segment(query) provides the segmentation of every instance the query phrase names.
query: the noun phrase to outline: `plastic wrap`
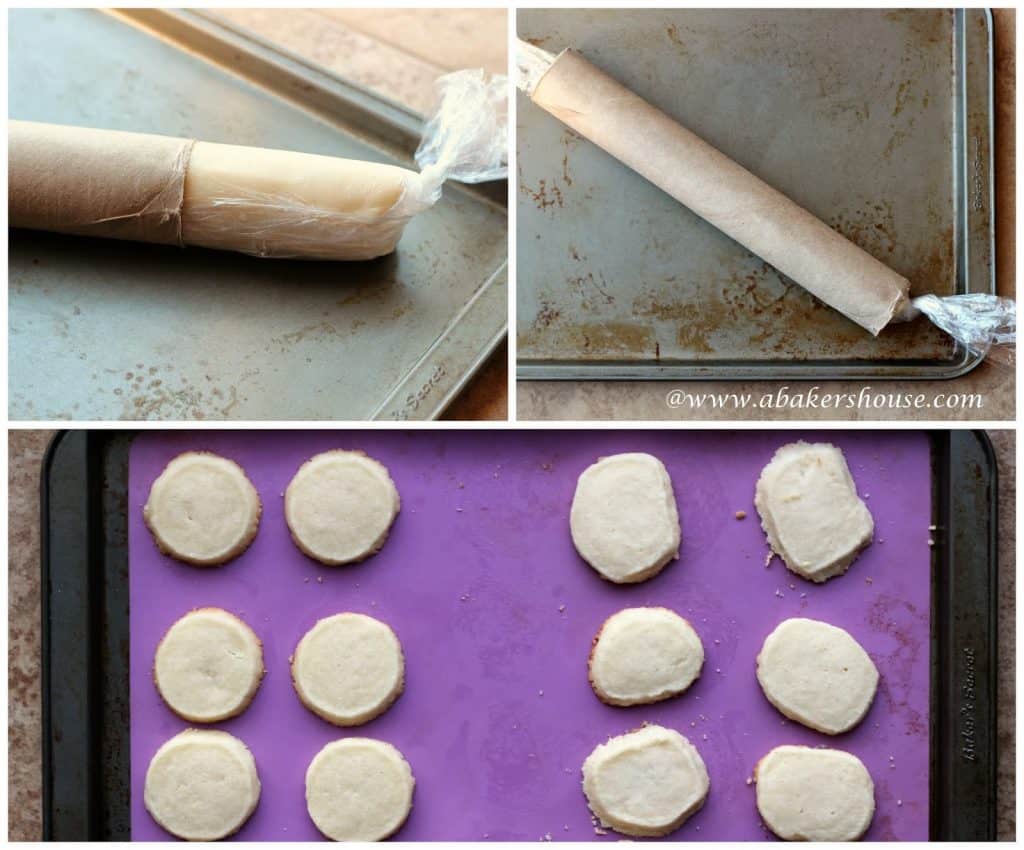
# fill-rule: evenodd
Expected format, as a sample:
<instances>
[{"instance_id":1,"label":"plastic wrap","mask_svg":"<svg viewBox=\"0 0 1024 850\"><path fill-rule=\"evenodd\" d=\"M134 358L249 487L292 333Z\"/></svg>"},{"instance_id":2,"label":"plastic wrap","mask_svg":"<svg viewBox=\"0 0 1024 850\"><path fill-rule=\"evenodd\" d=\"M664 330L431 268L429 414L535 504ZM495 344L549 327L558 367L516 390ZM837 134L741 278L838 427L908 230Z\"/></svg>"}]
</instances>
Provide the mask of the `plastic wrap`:
<instances>
[{"instance_id":1,"label":"plastic wrap","mask_svg":"<svg viewBox=\"0 0 1024 850\"><path fill-rule=\"evenodd\" d=\"M411 215L396 209L380 214L339 211L316 207L295 196L254 192L238 187L236 191L191 205L183 216L183 244L239 252L264 258L323 260L366 260L386 255L394 250Z\"/></svg>"},{"instance_id":2,"label":"plastic wrap","mask_svg":"<svg viewBox=\"0 0 1024 850\"><path fill-rule=\"evenodd\" d=\"M531 96L540 80L552 65L556 59L555 55L519 38L517 42L516 55L516 84L518 89Z\"/></svg>"},{"instance_id":3,"label":"plastic wrap","mask_svg":"<svg viewBox=\"0 0 1024 850\"><path fill-rule=\"evenodd\" d=\"M197 142L194 147L186 178L182 219L184 244L238 251L262 257L332 260L365 260L392 252L409 217L400 207L405 197L418 191L419 176L412 171L391 165L320 156Z\"/></svg>"},{"instance_id":4,"label":"plastic wrap","mask_svg":"<svg viewBox=\"0 0 1024 850\"><path fill-rule=\"evenodd\" d=\"M1015 365L1016 321L1015 301L1008 298L983 294L971 294L941 297L929 294L913 298L910 307L900 318L909 319L921 314L952 337L961 345L974 353L1006 365Z\"/></svg>"},{"instance_id":5,"label":"plastic wrap","mask_svg":"<svg viewBox=\"0 0 1024 850\"><path fill-rule=\"evenodd\" d=\"M68 233L232 250L263 257L327 260L366 260L393 252L409 219L438 202L444 181L481 182L506 176L507 127L505 77L487 78L482 71L472 70L445 75L438 81L440 96L436 111L427 122L416 159L423 173L393 166L299 153L216 144L168 137L23 122L10 123L11 152L9 218L11 225Z\"/></svg>"},{"instance_id":6,"label":"plastic wrap","mask_svg":"<svg viewBox=\"0 0 1024 850\"><path fill-rule=\"evenodd\" d=\"M418 201L429 206L440 197L443 181L450 179L465 183L476 183L506 178L507 174L507 77L499 75L488 78L481 69L457 71L438 78L439 101L434 113L427 123L414 159L421 170L421 196Z\"/></svg>"}]
</instances>

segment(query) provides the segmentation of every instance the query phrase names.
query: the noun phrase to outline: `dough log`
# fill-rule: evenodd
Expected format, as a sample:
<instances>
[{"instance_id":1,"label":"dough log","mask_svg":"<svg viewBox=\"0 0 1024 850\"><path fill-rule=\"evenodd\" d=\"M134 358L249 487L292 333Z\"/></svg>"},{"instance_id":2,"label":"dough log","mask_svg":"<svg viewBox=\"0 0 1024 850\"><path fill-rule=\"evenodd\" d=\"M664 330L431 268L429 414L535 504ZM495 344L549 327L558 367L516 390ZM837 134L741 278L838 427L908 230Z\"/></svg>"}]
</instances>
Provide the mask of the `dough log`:
<instances>
[{"instance_id":1,"label":"dough log","mask_svg":"<svg viewBox=\"0 0 1024 850\"><path fill-rule=\"evenodd\" d=\"M160 136L17 121L9 121L9 222L11 226L98 237L233 250L264 257L365 261L393 251L409 218L424 208L419 174L396 166L309 154L211 143Z\"/></svg>"},{"instance_id":2,"label":"dough log","mask_svg":"<svg viewBox=\"0 0 1024 850\"><path fill-rule=\"evenodd\" d=\"M907 305L909 281L830 228L829 226L569 49L558 56L536 84L531 95L533 102L618 159L825 302L876 336Z\"/></svg>"}]
</instances>

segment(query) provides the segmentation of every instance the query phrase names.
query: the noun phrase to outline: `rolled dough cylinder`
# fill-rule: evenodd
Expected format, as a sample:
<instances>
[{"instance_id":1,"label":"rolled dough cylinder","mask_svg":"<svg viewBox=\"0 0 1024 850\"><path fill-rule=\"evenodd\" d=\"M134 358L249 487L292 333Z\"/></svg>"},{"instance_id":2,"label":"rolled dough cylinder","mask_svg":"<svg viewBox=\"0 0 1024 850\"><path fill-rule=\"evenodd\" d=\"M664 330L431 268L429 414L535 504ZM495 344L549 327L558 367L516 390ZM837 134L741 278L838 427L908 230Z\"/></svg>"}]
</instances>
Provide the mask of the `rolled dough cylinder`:
<instances>
[{"instance_id":1,"label":"rolled dough cylinder","mask_svg":"<svg viewBox=\"0 0 1024 850\"><path fill-rule=\"evenodd\" d=\"M366 260L393 252L408 219L428 204L420 203L420 176L411 170L390 165L302 153L203 142L152 135L16 121L9 122L9 225L92 236L233 250L259 256L330 260Z\"/></svg>"},{"instance_id":2,"label":"rolled dough cylinder","mask_svg":"<svg viewBox=\"0 0 1024 850\"><path fill-rule=\"evenodd\" d=\"M419 209L404 210L401 202L411 188L414 192L420 176L409 170L390 165L302 153L201 142L195 142L186 172L182 221L184 244L238 251L259 256L338 260L371 259L393 251L409 218Z\"/></svg>"},{"instance_id":3,"label":"rolled dough cylinder","mask_svg":"<svg viewBox=\"0 0 1024 850\"><path fill-rule=\"evenodd\" d=\"M850 319L876 335L907 305L909 281L830 228L829 226L569 49L558 56L536 84L531 95L533 102L600 147Z\"/></svg>"}]
</instances>

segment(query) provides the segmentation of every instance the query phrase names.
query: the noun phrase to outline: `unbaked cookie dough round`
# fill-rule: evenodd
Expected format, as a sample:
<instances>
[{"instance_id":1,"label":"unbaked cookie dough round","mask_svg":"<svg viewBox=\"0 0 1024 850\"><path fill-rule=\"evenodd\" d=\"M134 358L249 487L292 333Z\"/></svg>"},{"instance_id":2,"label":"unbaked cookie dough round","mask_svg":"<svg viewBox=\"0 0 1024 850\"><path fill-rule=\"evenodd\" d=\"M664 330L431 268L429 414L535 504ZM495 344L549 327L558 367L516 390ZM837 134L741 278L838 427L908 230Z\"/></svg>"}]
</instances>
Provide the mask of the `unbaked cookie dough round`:
<instances>
[{"instance_id":1,"label":"unbaked cookie dough round","mask_svg":"<svg viewBox=\"0 0 1024 850\"><path fill-rule=\"evenodd\" d=\"M167 831L183 840L210 841L222 839L238 831L254 811L259 801L261 788L254 757L242 742L228 733L210 730L186 730L164 743L152 758L145 779L144 803L154 820Z\"/></svg>"},{"instance_id":2,"label":"unbaked cookie dough round","mask_svg":"<svg viewBox=\"0 0 1024 850\"><path fill-rule=\"evenodd\" d=\"M756 485L755 504L772 551L780 556L788 569L804 578L820 583L844 573L872 539L874 526L872 515L859 495L842 451L831 444L798 442L780 447L763 470Z\"/></svg>"},{"instance_id":3,"label":"unbaked cookie dough round","mask_svg":"<svg viewBox=\"0 0 1024 850\"><path fill-rule=\"evenodd\" d=\"M583 472L578 481L570 513L570 529L577 552L601 575L614 583L635 583L654 576L679 555L680 526L671 479L662 462L648 453L625 453L602 458Z\"/></svg>"},{"instance_id":4,"label":"unbaked cookie dough round","mask_svg":"<svg viewBox=\"0 0 1024 850\"><path fill-rule=\"evenodd\" d=\"M300 700L317 715L338 726L354 726L363 724L383 713L401 694L404 683L404 659L400 642L392 629L386 624L366 615L354 613L343 613L320 620L299 642L292 659L292 678Z\"/></svg>"},{"instance_id":5,"label":"unbaked cookie dough round","mask_svg":"<svg viewBox=\"0 0 1024 850\"><path fill-rule=\"evenodd\" d=\"M870 826L875 808L873 781L866 767L856 756L844 751L796 746L780 746L767 754L759 763L755 771L757 805L764 822L773 833L784 840L836 842L858 840Z\"/></svg>"},{"instance_id":6,"label":"unbaked cookie dough round","mask_svg":"<svg viewBox=\"0 0 1024 850\"><path fill-rule=\"evenodd\" d=\"M145 521L161 551L181 561L200 566L211 566L225 563L244 552L256 536L261 514L261 503L257 492L238 463L209 452L187 452L174 458L153 483L144 510Z\"/></svg>"},{"instance_id":7,"label":"unbaked cookie dough round","mask_svg":"<svg viewBox=\"0 0 1024 850\"><path fill-rule=\"evenodd\" d=\"M845 630L823 622L802 618L783 621L765 640L757 659L757 678L768 700L784 715L813 729L833 735L847 731L859 723L870 707L876 691L879 675L874 663L857 641Z\"/></svg>"},{"instance_id":8,"label":"unbaked cookie dough round","mask_svg":"<svg viewBox=\"0 0 1024 850\"><path fill-rule=\"evenodd\" d=\"M335 841L378 841L388 838L399 830L410 813L415 782L410 766L400 752L389 743L369 738L349 738L328 743L312 760L306 774L306 797L308 812L315 825L324 836Z\"/></svg>"},{"instance_id":9,"label":"unbaked cookie dough round","mask_svg":"<svg viewBox=\"0 0 1024 850\"><path fill-rule=\"evenodd\" d=\"M594 750L583 764L583 789L591 810L604 826L629 836L664 836L676 830L703 805L710 788L709 778L704 762L695 747L677 731L651 725L611 739Z\"/></svg>"},{"instance_id":10,"label":"unbaked cookie dough round","mask_svg":"<svg viewBox=\"0 0 1024 850\"><path fill-rule=\"evenodd\" d=\"M385 467L362 452L335 450L316 455L302 465L289 484L285 494L285 517L294 542L307 555L325 564L339 565L360 561L377 552L383 545L400 507L399 494Z\"/></svg>"},{"instance_id":11,"label":"unbaked cookie dough round","mask_svg":"<svg viewBox=\"0 0 1024 850\"><path fill-rule=\"evenodd\" d=\"M212 607L194 610L181 618L172 625L157 647L153 671L154 681L161 696L172 711L186 720L201 723L213 723L238 715L246 709L258 690L265 671L261 642L249 626L236 616L222 609Z\"/></svg>"},{"instance_id":12,"label":"unbaked cookie dough round","mask_svg":"<svg viewBox=\"0 0 1024 850\"><path fill-rule=\"evenodd\" d=\"M660 607L642 607L622 610L606 620L594 641L589 664L589 678L596 695L605 703L622 706L657 702L683 693L700 675L704 659L703 645L697 633L687 621L671 610Z\"/></svg>"}]
</instances>

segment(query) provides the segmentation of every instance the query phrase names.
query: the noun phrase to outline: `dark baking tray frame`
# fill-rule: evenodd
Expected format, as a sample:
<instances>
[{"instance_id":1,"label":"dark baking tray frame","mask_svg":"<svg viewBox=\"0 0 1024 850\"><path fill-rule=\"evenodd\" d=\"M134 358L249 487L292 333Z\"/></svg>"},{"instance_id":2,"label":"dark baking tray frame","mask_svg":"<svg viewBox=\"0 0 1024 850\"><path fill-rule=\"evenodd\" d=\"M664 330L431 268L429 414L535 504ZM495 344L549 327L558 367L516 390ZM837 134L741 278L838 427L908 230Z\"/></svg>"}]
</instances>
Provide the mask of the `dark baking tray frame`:
<instances>
[{"instance_id":1,"label":"dark baking tray frame","mask_svg":"<svg viewBox=\"0 0 1024 850\"><path fill-rule=\"evenodd\" d=\"M128 460L133 431L64 431L53 440L44 460L41 482L43 840L130 840L130 818L128 662ZM996 799L997 561L997 469L993 448L984 432L938 431L932 433L934 553L933 557L930 815L931 840L994 840Z\"/></svg>"}]
</instances>

